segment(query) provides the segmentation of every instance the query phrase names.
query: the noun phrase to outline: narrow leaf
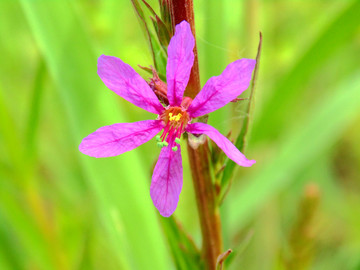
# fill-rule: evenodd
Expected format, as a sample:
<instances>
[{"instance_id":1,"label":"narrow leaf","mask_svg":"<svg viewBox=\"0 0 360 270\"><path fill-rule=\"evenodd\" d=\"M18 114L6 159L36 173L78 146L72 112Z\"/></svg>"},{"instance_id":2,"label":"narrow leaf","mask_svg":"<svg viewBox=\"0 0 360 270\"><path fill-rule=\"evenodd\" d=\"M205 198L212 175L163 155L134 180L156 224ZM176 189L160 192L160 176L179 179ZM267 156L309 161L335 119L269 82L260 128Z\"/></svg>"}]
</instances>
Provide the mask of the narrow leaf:
<instances>
[{"instance_id":1,"label":"narrow leaf","mask_svg":"<svg viewBox=\"0 0 360 270\"><path fill-rule=\"evenodd\" d=\"M247 183L248 184L231 196L231 204L227 204L229 213L232 213L229 217L230 230L236 231L247 222L255 214L257 209L278 192L291 183L302 169L311 163L316 162L316 158L333 144L341 134L342 130L349 124L360 111L360 99L353 98L358 95L360 80L360 75L358 72L348 78L334 90L329 92L328 96L323 98L321 102L308 109L306 114L300 122L300 118L295 122L293 127L289 127L289 132L283 136L281 146L269 160L265 163L259 163L254 168L253 174L248 176Z\"/></svg>"},{"instance_id":2,"label":"narrow leaf","mask_svg":"<svg viewBox=\"0 0 360 270\"><path fill-rule=\"evenodd\" d=\"M108 90L101 82L96 73L96 56L101 54L95 54L89 38L79 21L70 1L29 1L23 0L19 1L28 21L31 30L59 91L60 99L65 108L74 141L73 148L77 148L83 137L102 125L120 122L126 122L124 115L117 104L116 96L109 94ZM136 150L116 158L97 159L77 153L86 179L92 190L96 199L97 210L103 224L104 234L124 269L130 268L147 269L168 269L168 259L162 255L167 253L158 227L154 209L149 196L149 186L146 181L146 165L142 166ZM146 224L146 226L134 227L134 224ZM120 214L118 222L113 217ZM141 248L145 244L147 249ZM134 178L138 181L130 181Z\"/></svg>"},{"instance_id":3,"label":"narrow leaf","mask_svg":"<svg viewBox=\"0 0 360 270\"><path fill-rule=\"evenodd\" d=\"M259 36L259 43L256 58L256 63L253 77L250 89L250 93L247 105L245 110L246 112L242 125L240 132L236 140L235 145L241 152L244 152L246 136L247 136L251 119L253 103L253 98L255 90L258 73L260 62L262 43L262 34L260 31ZM231 159L227 159L222 177L221 183L220 202L222 202L228 192L231 185L231 178L236 165Z\"/></svg>"},{"instance_id":4,"label":"narrow leaf","mask_svg":"<svg viewBox=\"0 0 360 270\"><path fill-rule=\"evenodd\" d=\"M200 269L200 252L191 238L186 233L178 222L172 215L171 217L167 218L161 218L161 224L166 235L173 259L178 270L179 269L191 269L195 270Z\"/></svg>"},{"instance_id":5,"label":"narrow leaf","mask_svg":"<svg viewBox=\"0 0 360 270\"><path fill-rule=\"evenodd\" d=\"M277 81L273 88L272 94L263 105L260 118L254 123L252 135L251 139L255 141L267 139L277 136L279 130L281 130L289 123L284 119L289 118L289 114L284 114L284 112L290 112L296 105L301 98L309 94L309 91L304 91L304 87L313 77L319 71L329 65L329 59L335 55L341 52L343 48L349 44L358 34L359 29L358 24L353 22L358 21L360 6L360 1L349 1L345 5L345 9L340 11L338 15L324 29L309 46L295 63L293 67Z\"/></svg>"}]
</instances>

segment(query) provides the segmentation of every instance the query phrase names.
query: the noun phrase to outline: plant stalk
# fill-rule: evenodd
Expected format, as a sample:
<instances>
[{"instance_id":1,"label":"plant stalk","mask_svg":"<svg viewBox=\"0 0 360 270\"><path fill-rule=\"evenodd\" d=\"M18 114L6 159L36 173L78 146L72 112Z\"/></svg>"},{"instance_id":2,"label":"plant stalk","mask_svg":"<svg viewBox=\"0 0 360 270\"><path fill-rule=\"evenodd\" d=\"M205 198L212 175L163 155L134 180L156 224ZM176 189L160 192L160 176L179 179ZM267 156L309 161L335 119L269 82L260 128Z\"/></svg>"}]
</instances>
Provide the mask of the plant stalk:
<instances>
[{"instance_id":1,"label":"plant stalk","mask_svg":"<svg viewBox=\"0 0 360 270\"><path fill-rule=\"evenodd\" d=\"M193 6L193 0L168 0L170 5L171 19L174 30L176 25L185 20L190 24L191 28L193 34L195 39L194 54L194 61L189 80L188 85L185 91L184 95L194 99L197 94L201 91L200 82L199 69L197 49L196 41L195 26Z\"/></svg>"},{"instance_id":2,"label":"plant stalk","mask_svg":"<svg viewBox=\"0 0 360 270\"><path fill-rule=\"evenodd\" d=\"M207 141L196 149L193 149L188 143L188 152L191 171L193 181L197 204L202 235L202 255L205 265L205 269L215 270L216 268L218 256L222 254L222 243L221 226L219 209L215 199L214 188L211 177L209 160L208 155L209 151Z\"/></svg>"},{"instance_id":3,"label":"plant stalk","mask_svg":"<svg viewBox=\"0 0 360 270\"><path fill-rule=\"evenodd\" d=\"M204 261L205 269L215 270L218 256L222 254L222 243L221 226L219 210L215 194L209 157L209 149L206 141L195 149L188 144L188 151L189 159L195 192L202 234L202 257ZM171 16L173 27L182 21L185 20L191 25L192 34L196 37L195 30L193 4L193 0L169 0ZM185 91L185 96L193 98L201 91L198 60L196 42L195 40L194 53L195 57L188 85Z\"/></svg>"}]
</instances>

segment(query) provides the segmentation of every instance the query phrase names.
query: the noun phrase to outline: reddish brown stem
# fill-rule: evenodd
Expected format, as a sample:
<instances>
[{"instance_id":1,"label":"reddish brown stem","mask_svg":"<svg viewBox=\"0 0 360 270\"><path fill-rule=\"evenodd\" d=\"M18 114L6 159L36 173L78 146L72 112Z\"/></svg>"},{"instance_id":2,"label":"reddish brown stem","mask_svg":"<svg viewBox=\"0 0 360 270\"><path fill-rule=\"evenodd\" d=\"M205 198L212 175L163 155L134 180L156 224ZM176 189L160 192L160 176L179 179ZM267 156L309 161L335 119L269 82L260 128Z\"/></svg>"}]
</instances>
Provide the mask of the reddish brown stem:
<instances>
[{"instance_id":1,"label":"reddish brown stem","mask_svg":"<svg viewBox=\"0 0 360 270\"><path fill-rule=\"evenodd\" d=\"M207 141L199 145L197 149L193 149L188 143L188 149L189 159L193 181L198 209L203 241L202 246L202 254L206 269L215 270L218 256L222 253L222 246L221 225L219 211L216 201L215 192L210 169L209 150ZM175 25L184 20L190 23L193 34L195 38L195 30L193 4L193 0L168 0L170 6L173 29L175 29ZM194 98L200 91L199 67L198 62L196 42L195 43L194 52L195 58L188 85L184 95Z\"/></svg>"},{"instance_id":2,"label":"reddish brown stem","mask_svg":"<svg viewBox=\"0 0 360 270\"><path fill-rule=\"evenodd\" d=\"M208 154L209 151L207 142L204 143L195 150L188 144L188 149L189 159L193 181L197 203L201 228L203 241L202 244L202 254L205 264L205 268L208 269L215 270L218 256L222 253L222 247L221 226L219 210L215 200L214 187L211 178Z\"/></svg>"},{"instance_id":3,"label":"reddish brown stem","mask_svg":"<svg viewBox=\"0 0 360 270\"><path fill-rule=\"evenodd\" d=\"M185 20L191 25L191 29L196 41L195 27L193 7L193 0L168 0L170 3L170 8L173 27L174 30L176 25ZM195 41L194 54L195 58L194 59L194 63L192 68L188 85L185 91L185 95L193 99L197 94L200 90L200 83L199 70L197 50L196 42Z\"/></svg>"}]
</instances>

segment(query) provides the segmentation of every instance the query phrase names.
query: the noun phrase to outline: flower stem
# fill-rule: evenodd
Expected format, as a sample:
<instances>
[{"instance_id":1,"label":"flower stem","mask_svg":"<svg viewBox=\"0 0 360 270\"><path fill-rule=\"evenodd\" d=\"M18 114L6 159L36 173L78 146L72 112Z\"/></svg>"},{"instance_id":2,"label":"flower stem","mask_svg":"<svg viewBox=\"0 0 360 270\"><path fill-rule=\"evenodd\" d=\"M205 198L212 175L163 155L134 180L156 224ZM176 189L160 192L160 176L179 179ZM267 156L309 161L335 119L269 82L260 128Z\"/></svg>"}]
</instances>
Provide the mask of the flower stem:
<instances>
[{"instance_id":1,"label":"flower stem","mask_svg":"<svg viewBox=\"0 0 360 270\"><path fill-rule=\"evenodd\" d=\"M209 150L207 140L205 143L201 144L195 149L188 144L188 153L197 203L202 234L202 256L206 269L216 269L217 258L222 252L222 243L221 226L219 210L215 195L209 158ZM169 0L173 29L175 29L175 25L185 20L190 24L193 35L196 37L195 30L193 4L193 0ZM195 57L188 85L185 92L185 96L193 98L201 91L200 85L199 68L196 43L195 41L194 53Z\"/></svg>"},{"instance_id":2,"label":"flower stem","mask_svg":"<svg viewBox=\"0 0 360 270\"><path fill-rule=\"evenodd\" d=\"M216 269L217 258L222 252L222 243L221 226L219 209L216 203L213 184L211 178L208 154L209 150L206 142L194 150L188 143L188 149L189 159L193 181L197 203L201 228L202 234L202 257L204 260L206 269Z\"/></svg>"},{"instance_id":3,"label":"flower stem","mask_svg":"<svg viewBox=\"0 0 360 270\"><path fill-rule=\"evenodd\" d=\"M194 99L197 94L201 90L200 85L199 69L198 60L196 40L195 27L193 7L193 0L166 0L169 1L173 28L174 30L176 25L185 20L190 24L191 28L193 34L195 39L194 54L194 63L192 68L188 85L185 91L184 95Z\"/></svg>"}]
</instances>

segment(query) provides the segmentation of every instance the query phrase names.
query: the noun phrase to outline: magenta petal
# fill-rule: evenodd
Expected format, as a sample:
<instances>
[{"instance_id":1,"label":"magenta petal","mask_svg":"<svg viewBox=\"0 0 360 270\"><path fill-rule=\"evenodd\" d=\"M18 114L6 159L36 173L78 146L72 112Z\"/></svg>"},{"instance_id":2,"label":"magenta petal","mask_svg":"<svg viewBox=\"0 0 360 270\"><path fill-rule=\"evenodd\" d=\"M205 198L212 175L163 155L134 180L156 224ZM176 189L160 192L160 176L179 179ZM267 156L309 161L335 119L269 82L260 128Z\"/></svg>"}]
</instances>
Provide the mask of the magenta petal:
<instances>
[{"instance_id":1,"label":"magenta petal","mask_svg":"<svg viewBox=\"0 0 360 270\"><path fill-rule=\"evenodd\" d=\"M251 80L252 74L256 61L252 59L240 59L228 65L221 75L209 79L200 92L195 98L187 110L193 118L201 116L216 110L224 106L237 97L248 88Z\"/></svg>"},{"instance_id":2,"label":"magenta petal","mask_svg":"<svg viewBox=\"0 0 360 270\"><path fill-rule=\"evenodd\" d=\"M188 125L186 131L195 134L205 134L213 140L217 144L219 148L223 150L228 157L239 165L245 167L250 167L257 161L253 160L249 160L237 149L235 145L231 142L217 130L213 127L209 125L199 122Z\"/></svg>"},{"instance_id":3,"label":"magenta petal","mask_svg":"<svg viewBox=\"0 0 360 270\"><path fill-rule=\"evenodd\" d=\"M122 123L105 126L100 128L83 139L79 147L80 151L85 154L97 158L115 156L131 150L150 140L152 138L163 128L161 121L157 120L148 120L132 123Z\"/></svg>"},{"instance_id":4,"label":"magenta petal","mask_svg":"<svg viewBox=\"0 0 360 270\"><path fill-rule=\"evenodd\" d=\"M167 72L167 95L170 105L177 106L181 105L182 98L186 87L188 83L192 66L193 66L194 56L193 50L195 42L190 26L186 21L182 21L180 24L176 25L175 34L172 38L168 47L168 56L166 72Z\"/></svg>"},{"instance_id":5,"label":"magenta petal","mask_svg":"<svg viewBox=\"0 0 360 270\"><path fill-rule=\"evenodd\" d=\"M177 206L182 186L183 174L181 153L179 148L175 153L170 146L167 147L163 147L160 153L159 158L153 172L152 180L150 190L150 195L155 206L159 211L162 216L167 217L171 216L175 210Z\"/></svg>"},{"instance_id":6,"label":"magenta petal","mask_svg":"<svg viewBox=\"0 0 360 270\"><path fill-rule=\"evenodd\" d=\"M98 59L98 74L107 87L114 92L128 101L139 107L152 113L159 114L163 111L163 107L154 93L143 78L129 65L125 63L119 58L111 56L101 55Z\"/></svg>"}]
</instances>

